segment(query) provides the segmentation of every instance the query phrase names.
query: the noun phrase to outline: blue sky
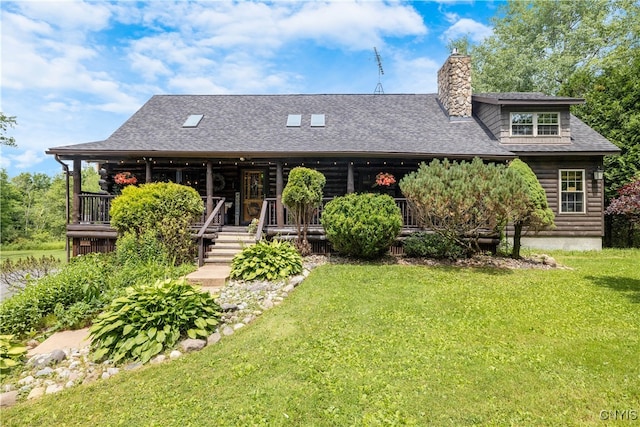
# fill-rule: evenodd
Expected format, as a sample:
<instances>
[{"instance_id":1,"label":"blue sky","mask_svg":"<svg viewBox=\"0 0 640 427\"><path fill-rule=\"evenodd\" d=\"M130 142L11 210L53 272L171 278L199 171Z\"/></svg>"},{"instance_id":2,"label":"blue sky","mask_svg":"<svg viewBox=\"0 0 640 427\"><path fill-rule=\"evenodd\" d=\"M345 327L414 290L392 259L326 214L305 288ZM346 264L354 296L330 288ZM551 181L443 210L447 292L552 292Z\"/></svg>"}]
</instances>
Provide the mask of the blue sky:
<instances>
[{"instance_id":1,"label":"blue sky","mask_svg":"<svg viewBox=\"0 0 640 427\"><path fill-rule=\"evenodd\" d=\"M466 33L476 43L491 34L491 19L501 1L295 1L287 2L165 1L144 2L24 1L1 3L1 108L4 114L17 117L18 125L6 133L16 139L19 148L1 147L0 164L12 177L23 172L61 173L61 166L44 153L47 148L106 139L154 94L273 94L296 93L373 93L378 82L378 69L373 50L374 45L381 55L384 74L381 80L385 93L436 93L436 72L448 55L447 42Z\"/></svg>"}]
</instances>

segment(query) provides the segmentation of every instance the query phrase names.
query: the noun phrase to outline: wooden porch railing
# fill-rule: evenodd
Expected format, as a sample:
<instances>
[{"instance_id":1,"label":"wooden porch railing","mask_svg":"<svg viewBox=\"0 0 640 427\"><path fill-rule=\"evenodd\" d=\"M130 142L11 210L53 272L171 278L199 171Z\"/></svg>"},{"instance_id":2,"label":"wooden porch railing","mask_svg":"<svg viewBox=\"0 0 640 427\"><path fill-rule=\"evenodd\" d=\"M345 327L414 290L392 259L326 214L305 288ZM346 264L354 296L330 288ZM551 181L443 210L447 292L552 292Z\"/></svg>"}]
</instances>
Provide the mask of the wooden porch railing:
<instances>
[{"instance_id":1,"label":"wooden porch railing","mask_svg":"<svg viewBox=\"0 0 640 427\"><path fill-rule=\"evenodd\" d=\"M225 198L220 198L217 203L214 209L204 222L204 223L196 235L196 237L198 248L198 265L200 266L204 265L204 242L205 234L207 230L210 226L215 225L222 226L224 223L224 209Z\"/></svg>"},{"instance_id":2,"label":"wooden porch railing","mask_svg":"<svg viewBox=\"0 0 640 427\"><path fill-rule=\"evenodd\" d=\"M277 221L276 198L268 198L264 200L261 215L258 231L261 235L256 234L256 239L260 238L264 228L277 227ZM408 229L415 229L419 228L417 218L406 198L396 198L395 200L401 212L403 220L403 228ZM333 198L323 198L322 204L315 212L310 223L310 227L321 227L320 221L324 207ZM287 227L291 227L295 226L288 208L284 206L285 217L283 226Z\"/></svg>"},{"instance_id":3,"label":"wooden porch railing","mask_svg":"<svg viewBox=\"0 0 640 427\"><path fill-rule=\"evenodd\" d=\"M104 224L108 225L110 222L110 209L112 200L118 196L109 194L83 193L79 195L80 204L79 211L79 220L80 224ZM194 223L198 226L206 222L207 218L206 208L201 217ZM214 203L218 203L225 198L217 197L213 198ZM206 205L206 197L203 197L203 205Z\"/></svg>"},{"instance_id":4,"label":"wooden porch railing","mask_svg":"<svg viewBox=\"0 0 640 427\"><path fill-rule=\"evenodd\" d=\"M82 224L110 224L110 211L111 201L117 196L107 194L83 193L79 195L80 204L79 209L79 222Z\"/></svg>"}]
</instances>

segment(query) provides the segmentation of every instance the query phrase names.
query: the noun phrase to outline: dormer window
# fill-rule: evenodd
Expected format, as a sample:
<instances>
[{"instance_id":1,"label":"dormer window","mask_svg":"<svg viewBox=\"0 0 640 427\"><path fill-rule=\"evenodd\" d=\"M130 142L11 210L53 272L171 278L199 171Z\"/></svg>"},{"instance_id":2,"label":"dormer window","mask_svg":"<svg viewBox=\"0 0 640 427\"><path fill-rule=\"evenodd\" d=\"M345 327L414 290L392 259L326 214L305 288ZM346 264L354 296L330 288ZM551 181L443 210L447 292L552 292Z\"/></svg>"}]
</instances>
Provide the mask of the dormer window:
<instances>
[{"instance_id":1,"label":"dormer window","mask_svg":"<svg viewBox=\"0 0 640 427\"><path fill-rule=\"evenodd\" d=\"M511 136L555 136L559 135L559 113L551 112L540 113L518 112L513 112L511 115Z\"/></svg>"}]
</instances>

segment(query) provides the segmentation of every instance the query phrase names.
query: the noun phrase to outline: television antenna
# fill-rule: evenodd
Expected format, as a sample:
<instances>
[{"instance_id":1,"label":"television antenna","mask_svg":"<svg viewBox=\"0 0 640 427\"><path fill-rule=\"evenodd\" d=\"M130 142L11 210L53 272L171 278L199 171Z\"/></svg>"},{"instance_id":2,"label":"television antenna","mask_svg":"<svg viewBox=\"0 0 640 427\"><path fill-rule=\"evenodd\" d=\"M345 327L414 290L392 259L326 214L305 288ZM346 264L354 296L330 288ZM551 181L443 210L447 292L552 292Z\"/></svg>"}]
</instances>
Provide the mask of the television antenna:
<instances>
[{"instance_id":1,"label":"television antenna","mask_svg":"<svg viewBox=\"0 0 640 427\"><path fill-rule=\"evenodd\" d=\"M374 91L374 94L384 94L384 91L381 82L381 76L384 75L384 71L382 65L382 61L381 57L378 52L376 47L374 47L375 58L377 62L378 68L378 82Z\"/></svg>"}]
</instances>

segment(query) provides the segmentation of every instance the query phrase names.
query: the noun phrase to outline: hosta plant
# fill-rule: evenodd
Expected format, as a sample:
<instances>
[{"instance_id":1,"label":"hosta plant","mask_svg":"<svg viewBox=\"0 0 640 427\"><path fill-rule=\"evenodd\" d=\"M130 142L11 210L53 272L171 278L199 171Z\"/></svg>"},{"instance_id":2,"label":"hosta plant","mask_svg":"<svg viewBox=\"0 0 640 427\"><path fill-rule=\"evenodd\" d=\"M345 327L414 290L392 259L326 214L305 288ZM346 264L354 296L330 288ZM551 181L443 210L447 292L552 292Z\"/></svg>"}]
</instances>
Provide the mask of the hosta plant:
<instances>
[{"instance_id":1,"label":"hosta plant","mask_svg":"<svg viewBox=\"0 0 640 427\"><path fill-rule=\"evenodd\" d=\"M300 254L292 244L286 241L274 240L270 242L262 241L246 248L240 253L235 256L232 262L231 277L246 280L276 280L300 273L302 272L302 258Z\"/></svg>"},{"instance_id":2,"label":"hosta plant","mask_svg":"<svg viewBox=\"0 0 640 427\"><path fill-rule=\"evenodd\" d=\"M27 351L27 348L19 342L14 339L14 335L0 335L0 375L2 375L9 371L13 367L19 364Z\"/></svg>"},{"instance_id":3,"label":"hosta plant","mask_svg":"<svg viewBox=\"0 0 640 427\"><path fill-rule=\"evenodd\" d=\"M220 308L208 292L202 292L189 284L184 279L159 281L152 285L127 288L125 296L115 299L96 319L90 329L92 343L93 357L97 361L107 358L115 362L123 360L134 360L146 363L154 356L166 349L173 348L182 336L205 338L215 330L220 318Z\"/></svg>"}]
</instances>

